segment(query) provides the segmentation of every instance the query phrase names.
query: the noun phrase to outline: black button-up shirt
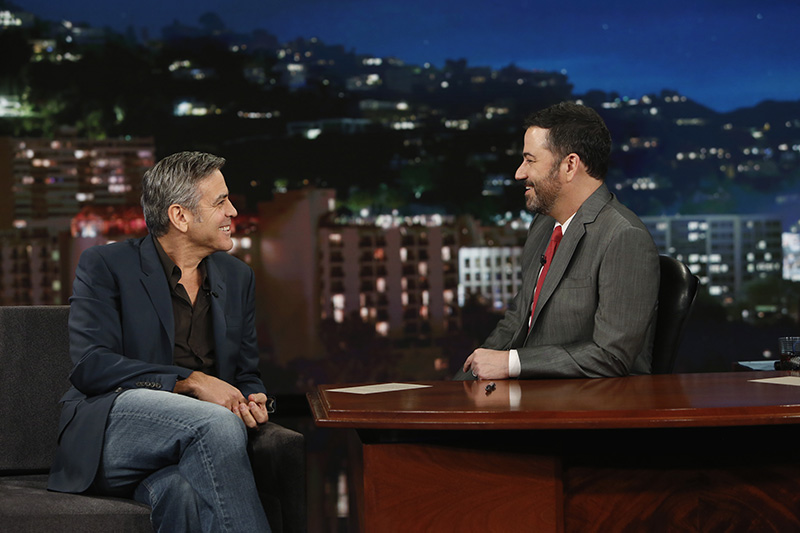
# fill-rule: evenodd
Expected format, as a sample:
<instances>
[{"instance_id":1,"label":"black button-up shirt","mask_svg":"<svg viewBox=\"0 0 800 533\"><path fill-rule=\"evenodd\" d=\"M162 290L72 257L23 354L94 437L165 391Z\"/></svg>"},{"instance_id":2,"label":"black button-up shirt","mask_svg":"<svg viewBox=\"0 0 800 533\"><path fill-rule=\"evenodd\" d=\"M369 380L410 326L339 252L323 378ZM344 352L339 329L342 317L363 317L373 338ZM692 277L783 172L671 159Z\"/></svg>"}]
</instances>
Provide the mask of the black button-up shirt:
<instances>
[{"instance_id":1,"label":"black button-up shirt","mask_svg":"<svg viewBox=\"0 0 800 533\"><path fill-rule=\"evenodd\" d=\"M216 375L216 368L215 346L212 323L211 304L212 293L206 270L206 259L202 260L198 266L202 281L193 306L187 292L180 282L182 274L181 270L164 251L157 238L153 238L157 251L169 284L172 300L175 331L175 342L173 358L175 364L193 370L197 370L210 375Z\"/></svg>"}]
</instances>

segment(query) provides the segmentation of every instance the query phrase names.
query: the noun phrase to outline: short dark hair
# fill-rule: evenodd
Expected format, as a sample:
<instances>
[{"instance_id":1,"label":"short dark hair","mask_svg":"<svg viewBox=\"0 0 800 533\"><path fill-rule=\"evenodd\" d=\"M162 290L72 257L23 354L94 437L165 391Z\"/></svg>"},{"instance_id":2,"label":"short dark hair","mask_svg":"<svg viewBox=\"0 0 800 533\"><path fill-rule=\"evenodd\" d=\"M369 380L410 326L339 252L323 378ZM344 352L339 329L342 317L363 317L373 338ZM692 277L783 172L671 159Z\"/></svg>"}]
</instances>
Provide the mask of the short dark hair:
<instances>
[{"instance_id":1,"label":"short dark hair","mask_svg":"<svg viewBox=\"0 0 800 533\"><path fill-rule=\"evenodd\" d=\"M562 102L531 114L525 121L525 128L537 127L548 130L547 135L548 148L560 161L571 153L576 153L584 164L589 175L600 180L605 180L608 169L611 146L611 135L603 120L594 109L570 102Z\"/></svg>"},{"instance_id":2,"label":"short dark hair","mask_svg":"<svg viewBox=\"0 0 800 533\"><path fill-rule=\"evenodd\" d=\"M225 159L208 153L198 152L179 152L162 159L153 167L145 172L142 183L142 191L141 202L148 231L155 237L163 236L168 232L170 223L168 213L169 206L175 204L183 206L192 212L196 211L200 199L197 184L215 171L221 169L225 163Z\"/></svg>"}]
</instances>

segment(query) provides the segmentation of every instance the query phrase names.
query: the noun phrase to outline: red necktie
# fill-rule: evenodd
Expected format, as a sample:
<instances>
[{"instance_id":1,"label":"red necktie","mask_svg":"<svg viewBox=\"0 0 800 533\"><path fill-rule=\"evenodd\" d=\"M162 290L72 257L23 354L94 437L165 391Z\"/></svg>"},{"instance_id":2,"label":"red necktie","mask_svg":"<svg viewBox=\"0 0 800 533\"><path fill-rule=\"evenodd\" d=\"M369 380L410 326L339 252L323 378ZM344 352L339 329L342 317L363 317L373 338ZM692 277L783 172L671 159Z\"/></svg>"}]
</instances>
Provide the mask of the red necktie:
<instances>
[{"instance_id":1,"label":"red necktie","mask_svg":"<svg viewBox=\"0 0 800 533\"><path fill-rule=\"evenodd\" d=\"M536 308L539 295L541 291L545 277L552 262L555 252L559 245L563 235L561 226L557 225L554 229L543 259L544 263L537 281L531 312L531 316L532 318Z\"/></svg>"}]
</instances>

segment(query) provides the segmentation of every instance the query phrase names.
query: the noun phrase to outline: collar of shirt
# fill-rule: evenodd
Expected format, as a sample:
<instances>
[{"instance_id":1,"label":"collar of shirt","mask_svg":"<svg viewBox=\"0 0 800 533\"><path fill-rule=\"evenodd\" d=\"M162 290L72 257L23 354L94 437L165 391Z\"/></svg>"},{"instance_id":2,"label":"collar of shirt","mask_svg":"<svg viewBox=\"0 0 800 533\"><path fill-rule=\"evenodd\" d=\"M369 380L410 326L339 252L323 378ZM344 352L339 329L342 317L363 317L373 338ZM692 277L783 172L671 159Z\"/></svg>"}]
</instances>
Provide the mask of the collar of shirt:
<instances>
[{"instance_id":1,"label":"collar of shirt","mask_svg":"<svg viewBox=\"0 0 800 533\"><path fill-rule=\"evenodd\" d=\"M569 225L575 216L577 212L571 216L562 224L561 224L556 221L556 226L561 226L562 228L562 234L563 236L566 232Z\"/></svg>"},{"instance_id":2,"label":"collar of shirt","mask_svg":"<svg viewBox=\"0 0 800 533\"><path fill-rule=\"evenodd\" d=\"M158 238L153 238L158 255L168 281L171 291L175 291L176 287L180 280L182 275L182 271L169 256L164 250L160 243ZM207 276L206 263L205 257L198 266L202 281L201 285L201 289L207 293L211 292L210 283Z\"/></svg>"}]
</instances>

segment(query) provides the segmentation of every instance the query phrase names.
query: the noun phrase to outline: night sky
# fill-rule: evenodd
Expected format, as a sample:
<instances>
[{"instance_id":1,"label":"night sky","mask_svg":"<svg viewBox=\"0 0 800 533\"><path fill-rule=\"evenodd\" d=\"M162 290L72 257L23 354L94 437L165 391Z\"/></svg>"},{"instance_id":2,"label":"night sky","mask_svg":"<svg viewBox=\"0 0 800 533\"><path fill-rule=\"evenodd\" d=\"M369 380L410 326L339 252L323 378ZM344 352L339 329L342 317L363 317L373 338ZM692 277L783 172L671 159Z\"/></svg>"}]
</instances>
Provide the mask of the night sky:
<instances>
[{"instance_id":1,"label":"night sky","mask_svg":"<svg viewBox=\"0 0 800 533\"><path fill-rule=\"evenodd\" d=\"M630 0L538 2L531 0L256 0L16 0L21 7L51 21L65 19L123 30L128 27L147 28L150 36L159 37L161 28L176 20L192 26L204 12L216 12L230 29L245 31L262 28L276 35L282 42L298 37L317 37L329 44L342 44L360 53L397 57L409 63L442 65L447 58L466 58L470 65L506 66L512 62L523 68L565 71L578 94L594 88L634 97L671 88L720 112L756 104L765 99L800 100L800 60L798 56L797 25L800 20L800 3L796 0Z\"/></svg>"}]
</instances>

